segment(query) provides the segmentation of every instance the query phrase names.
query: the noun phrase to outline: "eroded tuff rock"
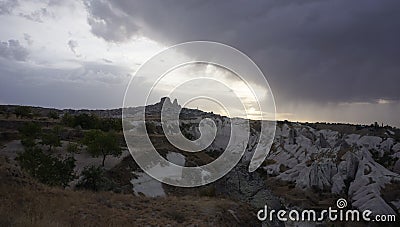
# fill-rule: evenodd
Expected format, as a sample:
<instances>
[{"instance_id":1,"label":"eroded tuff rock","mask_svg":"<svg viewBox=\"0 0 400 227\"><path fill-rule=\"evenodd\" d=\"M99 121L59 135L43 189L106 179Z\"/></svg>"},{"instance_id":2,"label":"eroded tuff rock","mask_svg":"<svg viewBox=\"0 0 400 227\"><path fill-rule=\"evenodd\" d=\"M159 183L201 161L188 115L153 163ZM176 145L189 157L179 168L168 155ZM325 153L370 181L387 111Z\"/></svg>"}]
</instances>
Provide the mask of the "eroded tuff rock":
<instances>
[{"instance_id":1,"label":"eroded tuff rock","mask_svg":"<svg viewBox=\"0 0 400 227\"><path fill-rule=\"evenodd\" d=\"M291 182L297 189L340 196L347 199L352 206L361 210L369 209L378 214L397 213L400 207L400 195L385 196L385 187L398 187L400 180L400 144L398 140L398 130L392 131L382 127L379 133L372 127L354 126L354 130L344 131L339 129L347 126L304 124L285 122L277 125L276 132L272 149L264 164L263 169L268 176L281 181ZM248 164L257 145L259 133L252 128L246 151L240 164L230 173L225 177L224 185L227 189L224 193L258 206L274 197L264 185L262 177L256 175L248 174ZM197 126L201 118L208 117L213 119L218 130L217 136L207 151L213 154L223 152L230 138L230 119L199 111L182 108L181 116L188 116L182 121L183 131L188 134L192 133L192 138L198 138L200 134ZM156 104L146 108L149 110L159 111L160 106ZM161 100L171 106L177 106L178 103L167 100ZM223 189L222 185L219 190Z\"/></svg>"},{"instance_id":2,"label":"eroded tuff rock","mask_svg":"<svg viewBox=\"0 0 400 227\"><path fill-rule=\"evenodd\" d=\"M330 130L317 130L311 127L298 124L290 126L285 124L278 127L272 151L268 158L271 164L264 167L267 172L281 180L295 183L296 187L305 190L321 191L341 195L348 199L352 206L361 210L369 209L376 214L396 214L399 207L396 201L400 200L400 195L390 201L383 199L382 191L386 186L400 181L399 169L400 145L392 138L384 138L377 136L360 135L356 134L342 135L338 132Z\"/></svg>"},{"instance_id":3,"label":"eroded tuff rock","mask_svg":"<svg viewBox=\"0 0 400 227\"><path fill-rule=\"evenodd\" d=\"M400 145L393 138L355 134L346 134L327 129L318 129L300 124L293 123L289 124L281 124L277 126L273 146L265 166L263 168L270 177L275 177L283 181L293 182L296 188L337 195L348 199L352 206L361 210L369 209L376 214L396 214L399 207L400 195L395 198L383 200L382 191L386 186L400 181L400 176L397 171L400 167ZM261 204L274 197L263 184L261 179L247 173L248 162L251 158L258 141L258 133L252 129L249 140L248 148L243 157L241 164L234 169L226 178L225 186L229 195L239 198L247 198L248 202L255 204L257 200ZM212 145L212 150L223 150L229 136L228 123L220 119L215 119L220 135ZM233 190L234 186L238 188L240 183L240 189ZM256 190L265 187L260 192ZM262 199L263 195L266 199Z\"/></svg>"},{"instance_id":4,"label":"eroded tuff rock","mask_svg":"<svg viewBox=\"0 0 400 227\"><path fill-rule=\"evenodd\" d=\"M272 193L266 186L263 179L258 172L253 172L251 173L247 171L248 168L246 164L240 163L225 176L216 183L216 191L218 194L222 194L234 199L247 203L257 209L262 209L266 205L271 209L277 210L282 208L280 200L275 196ZM267 221L267 226L285 226L276 219L274 221L270 222Z\"/></svg>"}]
</instances>

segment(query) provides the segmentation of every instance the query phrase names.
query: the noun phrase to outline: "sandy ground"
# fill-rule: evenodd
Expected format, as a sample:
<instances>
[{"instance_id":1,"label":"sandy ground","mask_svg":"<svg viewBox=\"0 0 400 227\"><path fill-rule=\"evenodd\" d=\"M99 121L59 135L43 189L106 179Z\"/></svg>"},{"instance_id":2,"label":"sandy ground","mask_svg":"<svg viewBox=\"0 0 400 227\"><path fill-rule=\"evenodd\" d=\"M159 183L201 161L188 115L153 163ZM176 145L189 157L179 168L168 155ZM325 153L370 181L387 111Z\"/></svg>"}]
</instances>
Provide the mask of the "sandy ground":
<instances>
[{"instance_id":1,"label":"sandy ground","mask_svg":"<svg viewBox=\"0 0 400 227\"><path fill-rule=\"evenodd\" d=\"M21 143L20 140L14 140L6 144L2 147L0 149L0 154L1 154L9 158L9 159L14 160L17 156L17 154L24 151L24 148Z\"/></svg>"},{"instance_id":2,"label":"sandy ground","mask_svg":"<svg viewBox=\"0 0 400 227\"><path fill-rule=\"evenodd\" d=\"M148 197L162 197L166 196L166 194L163 188L163 184L157 180L153 178L147 174L143 172L134 172L137 177L136 179L132 179L131 182L133 186L133 191L135 195L139 195L142 194ZM174 152L168 152L167 155L167 160L171 162L181 166L185 166L186 159L185 158L182 154ZM166 167L161 171L165 171ZM181 177L181 175L178 176Z\"/></svg>"}]
</instances>

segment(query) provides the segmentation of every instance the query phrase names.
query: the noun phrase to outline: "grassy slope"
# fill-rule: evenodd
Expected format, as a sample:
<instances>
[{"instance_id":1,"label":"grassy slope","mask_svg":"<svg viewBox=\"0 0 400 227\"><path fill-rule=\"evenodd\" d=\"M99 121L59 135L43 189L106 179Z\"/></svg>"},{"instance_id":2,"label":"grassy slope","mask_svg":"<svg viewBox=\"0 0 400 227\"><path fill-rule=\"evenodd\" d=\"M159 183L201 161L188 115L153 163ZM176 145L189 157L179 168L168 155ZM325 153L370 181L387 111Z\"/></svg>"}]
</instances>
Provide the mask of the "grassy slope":
<instances>
[{"instance_id":1,"label":"grassy slope","mask_svg":"<svg viewBox=\"0 0 400 227\"><path fill-rule=\"evenodd\" d=\"M257 224L254 211L246 205L224 199L204 197L192 197L188 196L182 197L152 198L136 197L129 194L119 194L108 192L73 191L50 187L40 184L23 173L16 165L0 156L0 226L121 226L166 225L171 224L172 226L181 225L186 226L192 224L199 226L217 225L222 226L234 226L253 225Z\"/></svg>"}]
</instances>

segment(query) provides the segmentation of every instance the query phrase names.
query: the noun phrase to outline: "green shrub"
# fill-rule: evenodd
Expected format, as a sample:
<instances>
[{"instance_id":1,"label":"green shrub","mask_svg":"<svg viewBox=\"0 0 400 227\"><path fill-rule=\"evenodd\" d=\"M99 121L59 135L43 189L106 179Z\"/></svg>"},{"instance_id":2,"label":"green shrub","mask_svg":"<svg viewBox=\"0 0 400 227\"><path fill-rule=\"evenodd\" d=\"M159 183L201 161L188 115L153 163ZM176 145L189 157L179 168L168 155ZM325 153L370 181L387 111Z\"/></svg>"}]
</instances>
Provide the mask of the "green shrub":
<instances>
[{"instance_id":1,"label":"green shrub","mask_svg":"<svg viewBox=\"0 0 400 227\"><path fill-rule=\"evenodd\" d=\"M15 108L14 112L17 118L21 117L22 118L26 117L27 118L32 118L33 116L32 109L28 106L19 106Z\"/></svg>"},{"instance_id":2,"label":"green shrub","mask_svg":"<svg viewBox=\"0 0 400 227\"><path fill-rule=\"evenodd\" d=\"M18 129L20 134L25 138L33 138L31 139L37 138L40 136L41 132L41 127L37 124L33 122L30 122L26 123L21 127Z\"/></svg>"},{"instance_id":3,"label":"green shrub","mask_svg":"<svg viewBox=\"0 0 400 227\"><path fill-rule=\"evenodd\" d=\"M47 116L52 119L59 119L59 116L57 112L55 111L50 111Z\"/></svg>"},{"instance_id":4,"label":"green shrub","mask_svg":"<svg viewBox=\"0 0 400 227\"><path fill-rule=\"evenodd\" d=\"M97 157L102 156L102 166L104 166L105 162L106 156L111 155L112 155L116 157L120 156L122 153L119 142L119 139L116 133L112 131L108 132L104 132L100 130L90 130L90 131L86 133L83 142L87 147L88 151L93 157Z\"/></svg>"},{"instance_id":5,"label":"green shrub","mask_svg":"<svg viewBox=\"0 0 400 227\"><path fill-rule=\"evenodd\" d=\"M110 130L118 131L122 131L122 124L120 119L108 118L100 119L102 118L98 119L98 126L97 128L103 131L112 131Z\"/></svg>"},{"instance_id":6,"label":"green shrub","mask_svg":"<svg viewBox=\"0 0 400 227\"><path fill-rule=\"evenodd\" d=\"M60 147L61 145L61 138L60 134L61 132L61 128L59 127L54 127L50 132L43 134L42 133L41 140L42 138L41 144L49 146L49 150L52 150L53 147Z\"/></svg>"},{"instance_id":7,"label":"green shrub","mask_svg":"<svg viewBox=\"0 0 400 227\"><path fill-rule=\"evenodd\" d=\"M79 147L77 143L75 143L69 142L67 148L67 152L70 153L78 153L79 149Z\"/></svg>"},{"instance_id":8,"label":"green shrub","mask_svg":"<svg viewBox=\"0 0 400 227\"><path fill-rule=\"evenodd\" d=\"M82 177L79 181L76 187L79 188L83 189L87 189L95 191L106 190L110 190L112 187L112 182L105 177L105 172L103 168L98 166L88 166L90 167L85 167L81 174L83 176Z\"/></svg>"},{"instance_id":9,"label":"green shrub","mask_svg":"<svg viewBox=\"0 0 400 227\"><path fill-rule=\"evenodd\" d=\"M76 115L72 115L67 113L62 118L61 122L65 125L71 127L76 127L80 126L83 129L99 129L103 131L110 131L112 130L117 131L121 131L122 129L122 124L120 119L108 118L100 118L94 115L90 115L86 113Z\"/></svg>"},{"instance_id":10,"label":"green shrub","mask_svg":"<svg viewBox=\"0 0 400 227\"><path fill-rule=\"evenodd\" d=\"M26 148L30 148L35 146L36 144L35 139L28 137L23 138L21 140L21 144Z\"/></svg>"},{"instance_id":11,"label":"green shrub","mask_svg":"<svg viewBox=\"0 0 400 227\"><path fill-rule=\"evenodd\" d=\"M19 154L17 158L22 168L28 172L32 176L36 178L41 182L48 185L53 186L61 186L66 187L70 181L72 181L75 177L74 173L75 161L74 157L68 157L63 160L59 160L58 158L45 154L40 148L36 147L28 148L24 152Z\"/></svg>"}]
</instances>

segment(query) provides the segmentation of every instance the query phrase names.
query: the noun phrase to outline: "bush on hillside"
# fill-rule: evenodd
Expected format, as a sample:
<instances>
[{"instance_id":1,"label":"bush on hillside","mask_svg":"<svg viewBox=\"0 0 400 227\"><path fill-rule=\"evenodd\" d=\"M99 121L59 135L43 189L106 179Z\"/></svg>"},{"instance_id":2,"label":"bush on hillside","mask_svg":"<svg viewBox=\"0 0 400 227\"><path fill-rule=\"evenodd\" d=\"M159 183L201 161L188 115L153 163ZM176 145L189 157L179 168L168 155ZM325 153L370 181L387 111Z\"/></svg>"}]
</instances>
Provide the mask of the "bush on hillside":
<instances>
[{"instance_id":1,"label":"bush on hillside","mask_svg":"<svg viewBox=\"0 0 400 227\"><path fill-rule=\"evenodd\" d=\"M85 134L83 142L87 147L88 151L93 157L97 157L102 156L102 166L104 166L106 157L110 155L112 155L116 157L120 156L122 153L119 141L118 135L114 132L112 131L108 132L104 132L100 130L90 130Z\"/></svg>"},{"instance_id":2,"label":"bush on hillside","mask_svg":"<svg viewBox=\"0 0 400 227\"><path fill-rule=\"evenodd\" d=\"M79 181L76 187L82 189L86 189L90 190L95 191L109 190L112 189L113 185L111 181L105 177L105 172L103 168L99 166L88 166L90 167L85 167L83 171L82 172L82 177Z\"/></svg>"},{"instance_id":3,"label":"bush on hillside","mask_svg":"<svg viewBox=\"0 0 400 227\"><path fill-rule=\"evenodd\" d=\"M17 158L22 168L29 173L29 174L43 183L52 186L59 186L66 187L70 181L72 181L75 177L74 173L75 161L74 157L68 157L64 160L60 160L57 158L50 155L44 153L39 147L35 147L25 149L25 152L19 154Z\"/></svg>"}]
</instances>

